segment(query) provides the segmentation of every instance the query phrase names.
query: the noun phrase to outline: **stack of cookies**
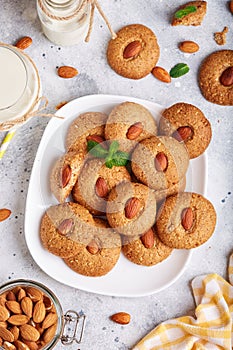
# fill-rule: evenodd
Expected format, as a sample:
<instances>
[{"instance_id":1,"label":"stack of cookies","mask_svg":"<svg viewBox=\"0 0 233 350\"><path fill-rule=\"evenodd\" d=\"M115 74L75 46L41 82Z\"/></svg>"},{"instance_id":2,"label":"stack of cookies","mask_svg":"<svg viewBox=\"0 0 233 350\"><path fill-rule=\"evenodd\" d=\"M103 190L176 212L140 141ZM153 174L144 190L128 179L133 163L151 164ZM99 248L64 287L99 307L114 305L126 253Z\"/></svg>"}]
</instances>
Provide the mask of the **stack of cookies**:
<instances>
[{"instance_id":1,"label":"stack of cookies","mask_svg":"<svg viewBox=\"0 0 233 350\"><path fill-rule=\"evenodd\" d=\"M189 164L189 159L197 157L205 151L211 139L211 126L201 111L195 106L185 103L178 103L164 110L158 125L150 112L142 105L130 102L125 102L118 105L107 115L97 112L83 113L70 124L66 138L67 153L53 165L50 180L51 190L59 204L48 209L42 218L40 232L42 244L49 252L62 258L69 267L80 274L88 276L103 276L115 266L122 251L127 259L139 265L152 266L166 259L174 249L191 249L207 241L214 231L216 220L215 210L210 202L199 194L184 192L186 183L186 174Z\"/></svg>"}]
</instances>

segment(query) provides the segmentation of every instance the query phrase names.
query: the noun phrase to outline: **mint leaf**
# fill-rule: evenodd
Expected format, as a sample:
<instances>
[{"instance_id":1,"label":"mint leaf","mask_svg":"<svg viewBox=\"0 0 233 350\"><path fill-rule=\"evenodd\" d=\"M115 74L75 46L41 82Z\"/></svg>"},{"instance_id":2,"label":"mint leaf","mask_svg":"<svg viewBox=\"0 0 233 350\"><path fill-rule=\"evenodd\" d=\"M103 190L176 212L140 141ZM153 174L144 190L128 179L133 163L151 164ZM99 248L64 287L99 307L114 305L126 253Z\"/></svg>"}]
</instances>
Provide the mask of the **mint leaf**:
<instances>
[{"instance_id":1,"label":"mint leaf","mask_svg":"<svg viewBox=\"0 0 233 350\"><path fill-rule=\"evenodd\" d=\"M112 159L108 159L110 160L106 160L105 165L107 167L111 169L115 164L114 163Z\"/></svg>"},{"instance_id":2,"label":"mint leaf","mask_svg":"<svg viewBox=\"0 0 233 350\"><path fill-rule=\"evenodd\" d=\"M93 155L94 157L101 158L106 158L108 155L108 151L102 147L99 143L95 141L89 140L87 143L87 148L89 153Z\"/></svg>"},{"instance_id":3,"label":"mint leaf","mask_svg":"<svg viewBox=\"0 0 233 350\"><path fill-rule=\"evenodd\" d=\"M119 147L119 142L114 140L110 145L109 150L109 156L111 159L114 154L115 154Z\"/></svg>"},{"instance_id":4,"label":"mint leaf","mask_svg":"<svg viewBox=\"0 0 233 350\"><path fill-rule=\"evenodd\" d=\"M126 166L130 158L129 153L121 151L117 151L114 156L112 160L114 165L117 166Z\"/></svg>"},{"instance_id":5,"label":"mint leaf","mask_svg":"<svg viewBox=\"0 0 233 350\"><path fill-rule=\"evenodd\" d=\"M195 6L188 6L184 8L177 11L174 16L179 19L184 17L185 16L189 14L197 11L197 7Z\"/></svg>"},{"instance_id":6,"label":"mint leaf","mask_svg":"<svg viewBox=\"0 0 233 350\"><path fill-rule=\"evenodd\" d=\"M169 73L172 78L177 78L189 72L189 68L187 64L183 63L180 63L176 65L170 70L170 73Z\"/></svg>"}]
</instances>

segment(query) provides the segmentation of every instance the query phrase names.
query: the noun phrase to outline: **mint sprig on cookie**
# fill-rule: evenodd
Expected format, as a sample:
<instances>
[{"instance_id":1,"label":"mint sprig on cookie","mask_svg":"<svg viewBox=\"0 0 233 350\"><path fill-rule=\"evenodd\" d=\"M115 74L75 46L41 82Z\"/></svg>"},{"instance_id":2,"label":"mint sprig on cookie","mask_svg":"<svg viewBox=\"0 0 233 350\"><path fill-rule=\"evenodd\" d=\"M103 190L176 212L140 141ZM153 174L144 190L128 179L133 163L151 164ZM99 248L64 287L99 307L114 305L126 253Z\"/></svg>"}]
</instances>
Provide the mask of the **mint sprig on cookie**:
<instances>
[{"instance_id":1,"label":"mint sprig on cookie","mask_svg":"<svg viewBox=\"0 0 233 350\"><path fill-rule=\"evenodd\" d=\"M119 142L117 141L113 141L110 145L108 150L102 147L98 142L91 140L90 139L87 143L87 148L89 153L95 157L97 158L101 158L105 159L105 163L106 167L111 168L114 166L126 166L130 158L129 153L125 152L119 150Z\"/></svg>"}]
</instances>

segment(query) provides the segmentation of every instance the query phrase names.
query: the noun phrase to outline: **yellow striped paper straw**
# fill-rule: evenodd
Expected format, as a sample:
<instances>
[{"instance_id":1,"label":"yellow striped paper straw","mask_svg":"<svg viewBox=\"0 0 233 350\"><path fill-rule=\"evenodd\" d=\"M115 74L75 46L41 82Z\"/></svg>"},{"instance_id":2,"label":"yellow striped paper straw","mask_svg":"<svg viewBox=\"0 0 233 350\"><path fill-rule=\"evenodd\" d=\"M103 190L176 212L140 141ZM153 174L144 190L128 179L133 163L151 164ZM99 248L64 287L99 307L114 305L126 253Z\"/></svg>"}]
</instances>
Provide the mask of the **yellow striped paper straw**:
<instances>
[{"instance_id":1,"label":"yellow striped paper straw","mask_svg":"<svg viewBox=\"0 0 233 350\"><path fill-rule=\"evenodd\" d=\"M14 128L7 132L7 133L5 137L2 142L1 146L0 147L0 160L2 159L10 143L16 132L16 128Z\"/></svg>"}]
</instances>

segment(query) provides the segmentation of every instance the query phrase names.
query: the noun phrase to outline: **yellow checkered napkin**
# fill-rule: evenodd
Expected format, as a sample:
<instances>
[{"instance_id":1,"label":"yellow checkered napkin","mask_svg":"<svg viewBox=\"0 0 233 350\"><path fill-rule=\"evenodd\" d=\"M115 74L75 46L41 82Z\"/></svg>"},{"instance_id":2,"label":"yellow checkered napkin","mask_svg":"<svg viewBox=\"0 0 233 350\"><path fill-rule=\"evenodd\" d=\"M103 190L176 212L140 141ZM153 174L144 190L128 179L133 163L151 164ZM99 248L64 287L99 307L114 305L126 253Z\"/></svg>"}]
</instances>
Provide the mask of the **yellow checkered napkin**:
<instances>
[{"instance_id":1,"label":"yellow checkered napkin","mask_svg":"<svg viewBox=\"0 0 233 350\"><path fill-rule=\"evenodd\" d=\"M197 307L195 311L196 318L189 316L181 317L163 322L153 330L139 342L132 350L216 350L214 349L228 350L232 349L233 339L233 328L232 330L233 317L233 253L230 258L229 269L229 276L230 284L217 274L212 274L196 277L192 282L192 287Z\"/></svg>"}]
</instances>

